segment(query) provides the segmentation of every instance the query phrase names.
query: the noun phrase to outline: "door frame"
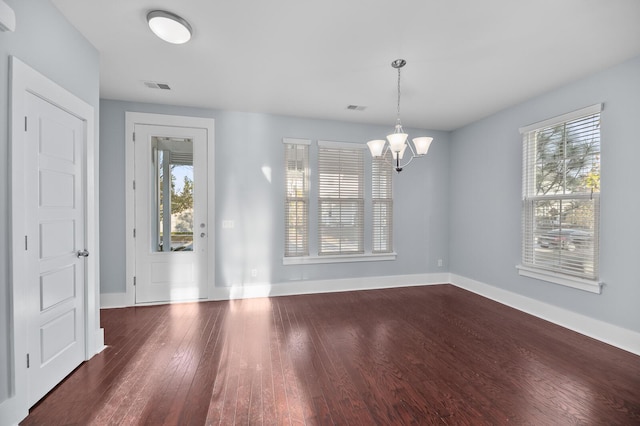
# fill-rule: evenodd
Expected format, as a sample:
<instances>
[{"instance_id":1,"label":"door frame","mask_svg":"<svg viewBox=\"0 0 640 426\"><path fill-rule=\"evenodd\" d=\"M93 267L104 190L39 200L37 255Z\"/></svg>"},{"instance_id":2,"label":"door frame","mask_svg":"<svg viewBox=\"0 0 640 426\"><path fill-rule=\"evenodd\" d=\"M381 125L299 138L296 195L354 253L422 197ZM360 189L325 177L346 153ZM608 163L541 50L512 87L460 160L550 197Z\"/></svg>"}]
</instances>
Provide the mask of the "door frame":
<instances>
[{"instance_id":1,"label":"door frame","mask_svg":"<svg viewBox=\"0 0 640 426\"><path fill-rule=\"evenodd\" d=\"M208 298L199 300L211 300L215 292L215 223L215 178L214 119L208 118L134 112L126 111L125 116L125 155L126 217L125 221L126 235L126 292L123 306L135 306L135 289L134 285L135 265L135 240L134 236L135 220L135 194L134 190L135 168L135 149L134 132L136 124L172 127L195 128L205 129L207 133L206 139L207 147L207 177L208 181L207 206L207 227L208 231L207 248L208 271L207 276Z\"/></svg>"},{"instance_id":2,"label":"door frame","mask_svg":"<svg viewBox=\"0 0 640 426\"><path fill-rule=\"evenodd\" d=\"M33 94L80 119L84 124L84 172L86 247L92 255L86 259L85 278L85 338L84 359L87 360L104 349L104 331L100 328L99 281L98 176L98 141L95 134L97 121L93 107L12 55L10 61L10 159L11 246L12 250L10 284L11 293L10 334L11 360L10 397L0 405L0 414L7 414L9 418L21 419L28 415L27 389L28 383L28 373L26 364L28 319L26 314L27 294L25 283L27 262L25 248L26 225L24 221L25 197L24 141L25 135L25 118L27 114L26 92Z\"/></svg>"}]
</instances>

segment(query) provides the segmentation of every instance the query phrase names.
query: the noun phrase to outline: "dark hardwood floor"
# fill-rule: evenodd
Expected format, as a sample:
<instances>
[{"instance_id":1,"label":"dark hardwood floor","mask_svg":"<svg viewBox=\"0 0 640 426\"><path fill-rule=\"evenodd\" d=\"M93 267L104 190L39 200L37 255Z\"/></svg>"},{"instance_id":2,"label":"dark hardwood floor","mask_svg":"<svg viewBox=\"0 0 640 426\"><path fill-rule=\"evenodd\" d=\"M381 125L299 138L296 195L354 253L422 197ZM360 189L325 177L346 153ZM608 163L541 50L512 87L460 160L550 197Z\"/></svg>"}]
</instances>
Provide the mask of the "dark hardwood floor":
<instances>
[{"instance_id":1,"label":"dark hardwood floor","mask_svg":"<svg viewBox=\"0 0 640 426\"><path fill-rule=\"evenodd\" d=\"M100 315L108 348L84 364L32 409L22 425L97 425L310 424L373 425L419 424L476 425L553 425L576 424L603 425L640 425L640 361L639 357L449 285L218 302L193 303L105 310Z\"/></svg>"}]
</instances>

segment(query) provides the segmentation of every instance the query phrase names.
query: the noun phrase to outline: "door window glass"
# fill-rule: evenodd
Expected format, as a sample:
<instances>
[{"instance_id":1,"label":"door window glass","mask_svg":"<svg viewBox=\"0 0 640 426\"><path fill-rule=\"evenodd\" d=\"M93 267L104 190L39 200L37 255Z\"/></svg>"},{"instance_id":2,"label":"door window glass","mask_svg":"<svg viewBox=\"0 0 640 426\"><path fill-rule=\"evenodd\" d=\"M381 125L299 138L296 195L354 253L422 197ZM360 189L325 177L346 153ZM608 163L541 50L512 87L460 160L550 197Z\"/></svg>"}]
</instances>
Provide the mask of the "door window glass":
<instances>
[{"instance_id":1,"label":"door window glass","mask_svg":"<svg viewBox=\"0 0 640 426\"><path fill-rule=\"evenodd\" d=\"M193 141L189 139L166 138L154 137L152 143L152 152L151 159L153 163L154 177L153 205L152 230L152 251L157 252L182 251L193 251L193 196L194 184L193 161Z\"/></svg>"}]
</instances>

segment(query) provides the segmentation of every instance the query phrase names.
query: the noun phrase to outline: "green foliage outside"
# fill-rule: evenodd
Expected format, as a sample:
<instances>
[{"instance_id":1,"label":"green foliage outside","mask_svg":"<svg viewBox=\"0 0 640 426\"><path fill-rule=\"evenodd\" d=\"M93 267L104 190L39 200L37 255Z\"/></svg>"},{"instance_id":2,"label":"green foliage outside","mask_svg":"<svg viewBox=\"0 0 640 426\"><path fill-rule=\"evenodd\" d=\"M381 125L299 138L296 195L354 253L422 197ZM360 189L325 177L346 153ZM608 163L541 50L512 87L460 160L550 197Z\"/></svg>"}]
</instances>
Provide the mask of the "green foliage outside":
<instances>
[{"instance_id":1,"label":"green foliage outside","mask_svg":"<svg viewBox=\"0 0 640 426\"><path fill-rule=\"evenodd\" d=\"M189 210L193 208L193 182L188 176L184 176L183 186L181 192L177 193L175 189L175 176L172 175L171 190L171 209L172 213L181 213L185 211Z\"/></svg>"},{"instance_id":2,"label":"green foliage outside","mask_svg":"<svg viewBox=\"0 0 640 426\"><path fill-rule=\"evenodd\" d=\"M593 223L592 201L583 197L575 199L553 199L554 195L592 195L600 191L600 144L599 131L584 130L586 126L560 125L540 131L536 138L536 169L535 190L537 196L552 196L547 200L541 200L536 203L536 217L540 226L544 228L554 228L566 226L580 228L590 228ZM595 123L594 128L598 129L600 123Z\"/></svg>"}]
</instances>

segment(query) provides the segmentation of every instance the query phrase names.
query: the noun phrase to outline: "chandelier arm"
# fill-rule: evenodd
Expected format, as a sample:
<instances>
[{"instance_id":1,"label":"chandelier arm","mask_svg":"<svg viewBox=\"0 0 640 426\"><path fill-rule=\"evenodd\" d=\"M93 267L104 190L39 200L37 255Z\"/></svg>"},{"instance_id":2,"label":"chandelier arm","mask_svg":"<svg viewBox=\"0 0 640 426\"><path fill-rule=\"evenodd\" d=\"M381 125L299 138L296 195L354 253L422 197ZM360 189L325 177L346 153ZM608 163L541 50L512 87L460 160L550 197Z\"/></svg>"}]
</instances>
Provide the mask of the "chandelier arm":
<instances>
[{"instance_id":1,"label":"chandelier arm","mask_svg":"<svg viewBox=\"0 0 640 426\"><path fill-rule=\"evenodd\" d=\"M386 164L391 167L395 168L395 165L387 159L387 155L385 154L390 151L390 147L387 145L384 150L381 157Z\"/></svg>"},{"instance_id":2,"label":"chandelier arm","mask_svg":"<svg viewBox=\"0 0 640 426\"><path fill-rule=\"evenodd\" d=\"M399 161L399 156L396 156L395 162L389 161L386 154L390 151L390 147L386 146L383 152L381 157L384 162L389 166L393 168L398 174L408 165L413 161L413 159L420 156L416 155L410 145L408 144L412 152L412 154L407 162L401 165Z\"/></svg>"},{"instance_id":3,"label":"chandelier arm","mask_svg":"<svg viewBox=\"0 0 640 426\"><path fill-rule=\"evenodd\" d=\"M411 156L407 162L402 165L400 165L401 170L402 169L412 162L413 159L417 157L415 156Z\"/></svg>"},{"instance_id":4,"label":"chandelier arm","mask_svg":"<svg viewBox=\"0 0 640 426\"><path fill-rule=\"evenodd\" d=\"M410 150L412 155L412 159L418 156L413 148L411 143L407 142L406 144L407 144Z\"/></svg>"},{"instance_id":5,"label":"chandelier arm","mask_svg":"<svg viewBox=\"0 0 640 426\"><path fill-rule=\"evenodd\" d=\"M390 147L386 146L383 152L381 157L384 162L389 166L395 169L399 168L401 169L405 166L399 166L397 158L395 162L390 161L387 157L387 153L390 151Z\"/></svg>"},{"instance_id":6,"label":"chandelier arm","mask_svg":"<svg viewBox=\"0 0 640 426\"><path fill-rule=\"evenodd\" d=\"M408 146L411 152L411 156L407 162L401 165L400 162L400 158L399 153L396 157L396 164L393 166L397 173L400 173L405 167L411 163L414 158L418 157L415 152L410 143L407 143Z\"/></svg>"}]
</instances>

